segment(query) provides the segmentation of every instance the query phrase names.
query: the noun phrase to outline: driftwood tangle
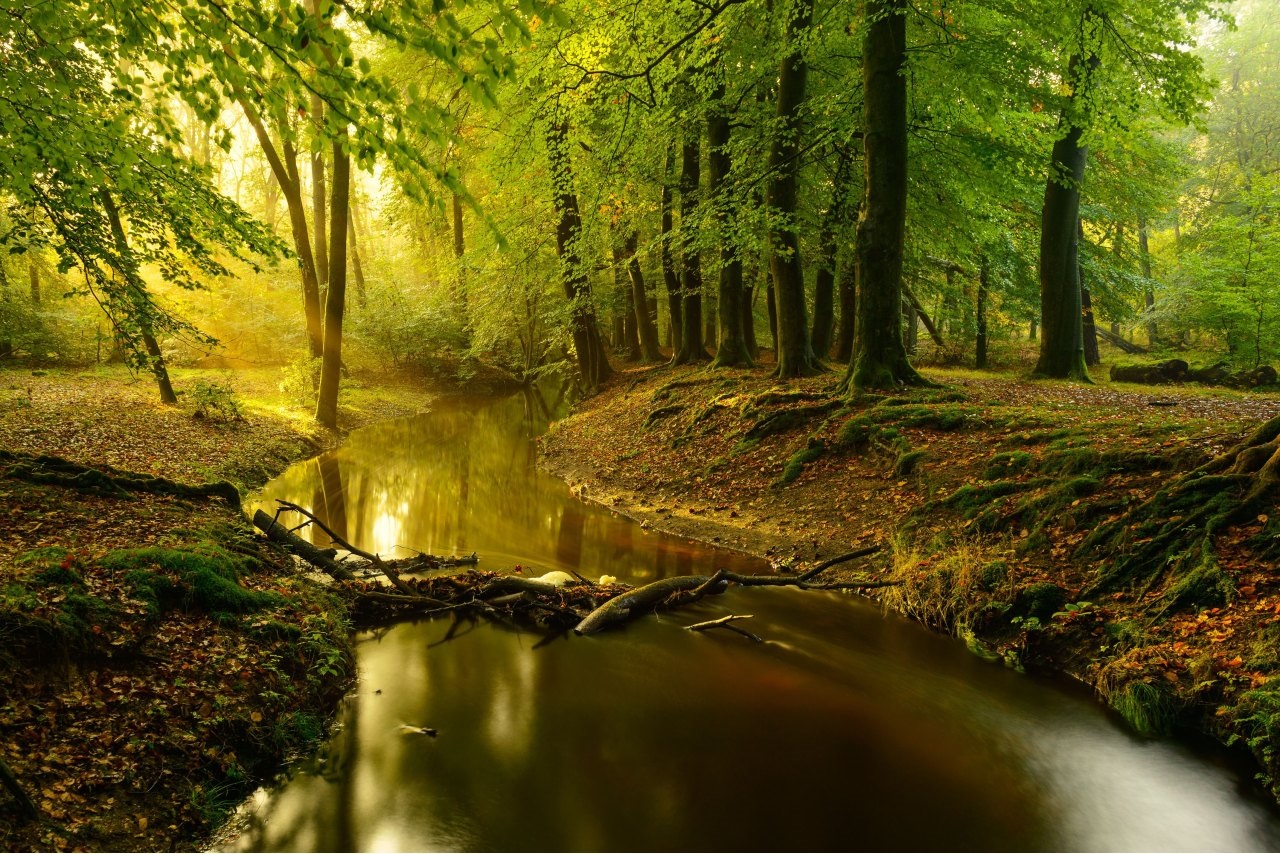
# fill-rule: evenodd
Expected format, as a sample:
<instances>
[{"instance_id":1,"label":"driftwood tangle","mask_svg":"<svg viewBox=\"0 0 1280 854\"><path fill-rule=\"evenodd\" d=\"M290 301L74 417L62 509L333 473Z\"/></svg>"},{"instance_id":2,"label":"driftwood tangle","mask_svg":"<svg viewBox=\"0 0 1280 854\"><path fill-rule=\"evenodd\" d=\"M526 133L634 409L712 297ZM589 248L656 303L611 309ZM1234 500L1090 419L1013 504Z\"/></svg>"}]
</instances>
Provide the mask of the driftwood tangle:
<instances>
[{"instance_id":1,"label":"driftwood tangle","mask_svg":"<svg viewBox=\"0 0 1280 854\"><path fill-rule=\"evenodd\" d=\"M353 598L355 616L363 622L376 622L413 615L425 616L451 613L456 618L484 618L514 626L534 626L555 637L571 629L579 635L590 635L660 609L674 609L725 590L731 583L743 586L790 586L808 590L872 589L896 583L880 581L821 583L815 580L819 574L835 565L875 553L882 547L870 546L827 560L798 575L754 576L719 570L711 576L676 576L636 588L623 584L596 585L574 572L577 583L562 584L535 578L478 571L420 579L402 579L399 573L434 569L441 563L475 562L477 558L443 559L422 555L402 561L388 561L349 544L303 507L282 500L282 509L298 512L327 533L337 545L380 569L393 586L356 580L350 571L356 561L337 561L334 549L321 549L303 540L261 509L255 513L254 523L267 537L286 546L298 556L334 577ZM754 638L750 633L728 625L735 618L709 622L705 628L722 626Z\"/></svg>"}]
</instances>

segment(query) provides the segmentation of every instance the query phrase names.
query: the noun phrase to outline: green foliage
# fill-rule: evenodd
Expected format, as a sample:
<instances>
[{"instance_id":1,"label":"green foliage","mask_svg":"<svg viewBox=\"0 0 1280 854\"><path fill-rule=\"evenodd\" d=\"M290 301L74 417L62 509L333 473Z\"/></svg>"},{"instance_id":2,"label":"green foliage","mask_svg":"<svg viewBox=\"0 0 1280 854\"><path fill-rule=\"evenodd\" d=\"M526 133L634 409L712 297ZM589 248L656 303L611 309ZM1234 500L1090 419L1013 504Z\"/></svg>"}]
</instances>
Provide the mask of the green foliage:
<instances>
[{"instance_id":1,"label":"green foliage","mask_svg":"<svg viewBox=\"0 0 1280 854\"><path fill-rule=\"evenodd\" d=\"M243 420L240 404L234 390L230 384L223 384L203 379L197 379L189 392L189 397L194 407L194 417L214 421L227 422Z\"/></svg>"},{"instance_id":2,"label":"green foliage","mask_svg":"<svg viewBox=\"0 0 1280 854\"><path fill-rule=\"evenodd\" d=\"M1118 690L1109 694L1108 699L1112 706L1139 734L1150 737L1169 736L1179 720L1179 707L1169 691L1153 683L1142 681L1129 681Z\"/></svg>"},{"instance_id":3,"label":"green foliage","mask_svg":"<svg viewBox=\"0 0 1280 854\"><path fill-rule=\"evenodd\" d=\"M1032 460L1032 456L1028 452L1018 451L1001 452L994 455L983 475L986 480L998 480L1005 479L1026 469Z\"/></svg>"},{"instance_id":4,"label":"green foliage","mask_svg":"<svg viewBox=\"0 0 1280 854\"><path fill-rule=\"evenodd\" d=\"M282 368L279 389L292 403L303 408L314 407L322 362L319 358L300 357Z\"/></svg>"},{"instance_id":5,"label":"green foliage","mask_svg":"<svg viewBox=\"0 0 1280 854\"><path fill-rule=\"evenodd\" d=\"M774 485L779 486L789 484L798 478L808 464L820 458L827 450L822 440L811 438L805 447L795 452L784 465L780 477Z\"/></svg>"},{"instance_id":6,"label":"green foliage","mask_svg":"<svg viewBox=\"0 0 1280 854\"><path fill-rule=\"evenodd\" d=\"M1033 618L1044 624L1049 622L1057 611L1061 611L1067 600L1067 592L1052 582L1038 582L1019 591L1011 609L1014 614L1027 618Z\"/></svg>"}]
</instances>

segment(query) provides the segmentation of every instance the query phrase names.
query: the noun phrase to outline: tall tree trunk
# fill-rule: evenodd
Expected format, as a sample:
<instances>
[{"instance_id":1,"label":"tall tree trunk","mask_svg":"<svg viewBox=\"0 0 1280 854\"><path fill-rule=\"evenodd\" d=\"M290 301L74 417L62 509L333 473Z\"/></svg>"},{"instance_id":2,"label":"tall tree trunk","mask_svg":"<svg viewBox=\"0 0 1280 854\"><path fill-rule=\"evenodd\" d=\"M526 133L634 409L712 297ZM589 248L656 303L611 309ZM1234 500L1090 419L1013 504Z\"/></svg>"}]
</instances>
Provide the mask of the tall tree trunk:
<instances>
[{"instance_id":1,"label":"tall tree trunk","mask_svg":"<svg viewBox=\"0 0 1280 854\"><path fill-rule=\"evenodd\" d=\"M3 258L0 258L0 302L8 303L11 297L8 276L3 263ZM12 356L14 350L12 341L9 337L0 339L0 359L8 358Z\"/></svg>"},{"instance_id":2,"label":"tall tree trunk","mask_svg":"<svg viewBox=\"0 0 1280 854\"><path fill-rule=\"evenodd\" d=\"M1145 324L1149 346L1156 346L1159 342L1158 330L1156 322L1150 318L1154 311L1155 302L1153 289L1150 284L1152 277L1152 268L1148 240L1148 230L1145 215L1140 214L1138 226L1139 255L1142 275L1148 283L1144 289L1144 300L1145 312L1149 318Z\"/></svg>"},{"instance_id":3,"label":"tall tree trunk","mask_svg":"<svg viewBox=\"0 0 1280 854\"><path fill-rule=\"evenodd\" d=\"M748 351L744 331L744 297L742 261L732 233L732 215L733 201L730 195L729 175L732 165L729 147L731 131L729 110L724 101L725 87L721 81L712 95L707 121L708 137L709 193L719 228L721 265L717 290L718 344L713 367L739 367L752 365L752 357Z\"/></svg>"},{"instance_id":4,"label":"tall tree trunk","mask_svg":"<svg viewBox=\"0 0 1280 854\"><path fill-rule=\"evenodd\" d=\"M253 129L279 187L286 200L295 252L299 262L303 295L304 313L309 351L311 358L320 358L323 350L323 326L319 280L307 223L295 148L282 133L282 145L278 150L261 117L242 94L238 100Z\"/></svg>"},{"instance_id":5,"label":"tall tree trunk","mask_svg":"<svg viewBox=\"0 0 1280 854\"><path fill-rule=\"evenodd\" d=\"M104 187L98 193L104 208L123 269L116 271L124 278L132 296L133 310L137 315L134 319L138 324L141 337L149 358L149 365L157 384L162 403L175 406L177 401L158 342L154 335L151 315L153 305L140 274L126 235L119 212L109 191Z\"/></svg>"},{"instance_id":6,"label":"tall tree trunk","mask_svg":"<svg viewBox=\"0 0 1280 854\"><path fill-rule=\"evenodd\" d=\"M910 365L903 342L901 313L903 257L907 196L907 154L906 81L901 71L906 55L905 0L868 0L866 7L869 23L863 47L864 198L855 239L857 278L857 321L853 356L846 375L846 385L854 390L928 384Z\"/></svg>"},{"instance_id":7,"label":"tall tree trunk","mask_svg":"<svg viewBox=\"0 0 1280 854\"><path fill-rule=\"evenodd\" d=\"M358 305L363 309L367 304L366 284L362 261L357 242L357 234L354 216L349 215L347 232L349 248L352 264L352 272L355 280L357 301Z\"/></svg>"},{"instance_id":8,"label":"tall tree trunk","mask_svg":"<svg viewBox=\"0 0 1280 854\"><path fill-rule=\"evenodd\" d=\"M980 259L979 275L976 298L975 367L980 370L985 369L988 364L988 341L987 306L990 283L990 265L988 257L984 252Z\"/></svg>"},{"instance_id":9,"label":"tall tree trunk","mask_svg":"<svg viewBox=\"0 0 1280 854\"><path fill-rule=\"evenodd\" d=\"M846 365L851 360L855 335L857 306L856 263L845 263L840 269L837 287L839 310L839 322L837 327L833 352L833 357L836 362Z\"/></svg>"},{"instance_id":10,"label":"tall tree trunk","mask_svg":"<svg viewBox=\"0 0 1280 854\"><path fill-rule=\"evenodd\" d=\"M837 270L839 238L845 226L852 159L847 149L842 146L834 146L836 161L831 198L822 219L819 241L819 264L816 276L814 295L814 313L812 331L812 345L815 353L820 357L825 357L831 349L835 330L835 286Z\"/></svg>"},{"instance_id":11,"label":"tall tree trunk","mask_svg":"<svg viewBox=\"0 0 1280 854\"><path fill-rule=\"evenodd\" d=\"M627 271L628 261L627 248L622 244L616 242L613 248L613 273L616 298L622 307L619 318L621 329L615 331L617 338L615 345L623 350L625 359L632 362L641 360L641 344L637 322L637 315L643 313L643 302L638 308L635 293Z\"/></svg>"},{"instance_id":12,"label":"tall tree trunk","mask_svg":"<svg viewBox=\"0 0 1280 854\"><path fill-rule=\"evenodd\" d=\"M1081 287L1082 318L1082 338L1085 361L1087 367L1094 367L1099 365L1101 361L1098 339L1089 288Z\"/></svg>"},{"instance_id":13,"label":"tall tree trunk","mask_svg":"<svg viewBox=\"0 0 1280 854\"><path fill-rule=\"evenodd\" d=\"M673 357L672 364L684 364L708 360L712 358L703 345L702 292L702 276L700 252L697 248L693 224L698 212L701 177L701 127L695 124L688 128L682 145L680 189L681 242L681 302L682 336L679 349Z\"/></svg>"},{"instance_id":14,"label":"tall tree trunk","mask_svg":"<svg viewBox=\"0 0 1280 854\"><path fill-rule=\"evenodd\" d=\"M331 429L337 429L337 409L342 363L342 332L345 303L350 177L350 156L343 149L344 139L338 138L332 143L332 182L330 212L330 249L328 283L325 305L324 330L324 345L315 421Z\"/></svg>"},{"instance_id":15,"label":"tall tree trunk","mask_svg":"<svg viewBox=\"0 0 1280 854\"><path fill-rule=\"evenodd\" d=\"M612 373L600 334L591 295L590 283L580 257L581 219L573 178L572 166L567 143L568 127L557 117L548 126L546 139L554 194L554 203L558 216L556 233L557 251L561 264L565 293L571 307L571 331L582 382L587 389L597 389Z\"/></svg>"},{"instance_id":16,"label":"tall tree trunk","mask_svg":"<svg viewBox=\"0 0 1280 854\"><path fill-rule=\"evenodd\" d=\"M1034 373L1043 377L1089 381L1085 360L1082 321L1082 306L1078 259L1078 232L1080 189L1085 173L1086 149L1081 143L1083 131L1070 120L1065 110L1059 126L1063 135L1053 146L1049 175L1044 196L1040 250L1041 319L1040 354ZM1073 73L1080 64L1080 56L1072 56L1070 66ZM1096 66L1096 60L1089 60L1088 66Z\"/></svg>"},{"instance_id":17,"label":"tall tree trunk","mask_svg":"<svg viewBox=\"0 0 1280 854\"><path fill-rule=\"evenodd\" d=\"M623 247L623 251L631 287L641 359L648 362L661 360L656 322L655 323L656 305L647 295L641 265L637 256L638 234L633 230L628 236Z\"/></svg>"},{"instance_id":18,"label":"tall tree trunk","mask_svg":"<svg viewBox=\"0 0 1280 854\"><path fill-rule=\"evenodd\" d=\"M801 147L800 111L806 94L807 66L803 56L801 41L810 26L814 0L795 0L786 28L789 51L781 60L778 77L777 126L769 157L769 172L772 176L768 188L767 199L772 221L770 238L777 318L775 374L782 379L815 374L821 367L814 353L810 339L797 223L796 219Z\"/></svg>"},{"instance_id":19,"label":"tall tree trunk","mask_svg":"<svg viewBox=\"0 0 1280 854\"><path fill-rule=\"evenodd\" d=\"M666 152L664 176L661 191L661 220L660 251L663 280L667 295L669 313L668 336L673 355L678 352L683 338L682 309L680 290L680 282L671 246L673 226L673 196L671 188L672 174L674 170L674 145L669 142Z\"/></svg>"},{"instance_id":20,"label":"tall tree trunk","mask_svg":"<svg viewBox=\"0 0 1280 854\"><path fill-rule=\"evenodd\" d=\"M28 271L29 275L30 297L33 305L39 305L41 302L41 287L39 270L35 259L33 256L29 261L29 266Z\"/></svg>"},{"instance_id":21,"label":"tall tree trunk","mask_svg":"<svg viewBox=\"0 0 1280 854\"><path fill-rule=\"evenodd\" d=\"M468 320L467 287L465 264L465 251L464 212L462 196L455 192L452 196L451 204L452 214L453 248L454 255L457 266L457 277L455 281L454 304L463 323Z\"/></svg>"}]
</instances>

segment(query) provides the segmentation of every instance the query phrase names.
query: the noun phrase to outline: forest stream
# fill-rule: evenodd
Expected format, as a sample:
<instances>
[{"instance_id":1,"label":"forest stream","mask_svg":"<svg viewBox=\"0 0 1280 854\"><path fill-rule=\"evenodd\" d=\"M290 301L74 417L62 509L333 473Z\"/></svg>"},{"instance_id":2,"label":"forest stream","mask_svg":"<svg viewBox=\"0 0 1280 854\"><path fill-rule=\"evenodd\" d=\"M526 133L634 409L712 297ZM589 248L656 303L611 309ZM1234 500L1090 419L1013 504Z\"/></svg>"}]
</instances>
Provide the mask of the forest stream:
<instances>
[{"instance_id":1,"label":"forest stream","mask_svg":"<svg viewBox=\"0 0 1280 854\"><path fill-rule=\"evenodd\" d=\"M483 623L450 632L450 619L405 622L355 637L360 679L329 742L277 788L260 790L240 812L239 833L223 850L300 851L547 850L1278 850L1280 817L1242 772L1211 751L1136 736L1085 692L983 662L957 642L895 617L859 596L788 589L738 588L680 611L639 620L623 630L538 644L539 638ZM341 448L291 468L262 489L256 506L272 508L277 497L308 506L346 539L388 556L405 546L435 554L479 554L481 569L573 570L593 579L607 573L632 584L724 567L743 572L768 572L766 561L659 534L575 497L562 482L538 470L535 440L557 408L534 393L502 399L442 403L436 412L358 429ZM726 613L745 614L762 644L728 633L689 634L680 627Z\"/></svg>"}]
</instances>

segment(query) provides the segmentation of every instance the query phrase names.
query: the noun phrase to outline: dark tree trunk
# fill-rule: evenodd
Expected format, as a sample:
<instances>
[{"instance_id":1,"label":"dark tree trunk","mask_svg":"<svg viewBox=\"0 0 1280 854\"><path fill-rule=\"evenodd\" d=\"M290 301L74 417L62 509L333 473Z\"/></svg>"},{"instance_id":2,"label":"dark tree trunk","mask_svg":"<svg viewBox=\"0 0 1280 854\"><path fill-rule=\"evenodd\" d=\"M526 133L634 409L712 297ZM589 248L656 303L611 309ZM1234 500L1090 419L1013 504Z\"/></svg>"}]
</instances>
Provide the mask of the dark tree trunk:
<instances>
[{"instance_id":1,"label":"dark tree trunk","mask_svg":"<svg viewBox=\"0 0 1280 854\"><path fill-rule=\"evenodd\" d=\"M766 304L772 348L776 359L778 350L778 330L777 313L776 292L772 270L767 273L766 284Z\"/></svg>"},{"instance_id":2,"label":"dark tree trunk","mask_svg":"<svg viewBox=\"0 0 1280 854\"><path fill-rule=\"evenodd\" d=\"M719 340L713 367L743 367L753 364L744 333L744 306L743 269L740 255L732 234L732 203L728 179L732 164L729 148L731 130L728 109L724 102L724 86L722 82L713 93L707 123L708 131L709 193L719 227L721 265L718 286L717 314L719 322Z\"/></svg>"},{"instance_id":3,"label":"dark tree trunk","mask_svg":"<svg viewBox=\"0 0 1280 854\"><path fill-rule=\"evenodd\" d=\"M1147 224L1145 215L1139 215L1138 228L1139 254L1142 274L1149 284L1152 277L1152 269L1149 249ZM1144 304L1146 313L1149 319L1154 311L1155 302L1153 288L1148 284L1144 291ZM1149 346L1156 346L1159 341L1157 324L1154 320L1148 319L1146 329Z\"/></svg>"},{"instance_id":4,"label":"dark tree trunk","mask_svg":"<svg viewBox=\"0 0 1280 854\"><path fill-rule=\"evenodd\" d=\"M557 252L560 259L565 292L571 307L571 331L582 382L587 389L596 389L612 374L598 326L588 277L580 257L581 221L567 142L568 126L557 118L547 128L547 149L550 162L555 206L558 216L556 235Z\"/></svg>"},{"instance_id":5,"label":"dark tree trunk","mask_svg":"<svg viewBox=\"0 0 1280 854\"><path fill-rule=\"evenodd\" d=\"M990 283L990 267L988 257L983 253L980 263L979 275L976 298L976 313L975 360L976 369L986 369L988 362L988 343L987 306Z\"/></svg>"},{"instance_id":6,"label":"dark tree trunk","mask_svg":"<svg viewBox=\"0 0 1280 854\"><path fill-rule=\"evenodd\" d=\"M827 356L832 346L835 328L835 288L839 242L839 236L844 232L847 219L847 201L851 176L852 158L845 147L836 145L835 150L837 160L833 181L833 188L829 205L822 219L819 242L819 264L816 276L814 296L814 314L812 332L812 348L819 357Z\"/></svg>"},{"instance_id":7,"label":"dark tree trunk","mask_svg":"<svg viewBox=\"0 0 1280 854\"><path fill-rule=\"evenodd\" d=\"M741 308L744 349L748 357L753 363L758 357L759 347L755 329L755 321L753 305L756 291L755 286L744 277Z\"/></svg>"},{"instance_id":8,"label":"dark tree trunk","mask_svg":"<svg viewBox=\"0 0 1280 854\"><path fill-rule=\"evenodd\" d=\"M813 0L796 0L786 27L787 41L791 51L782 58L778 74L777 125L769 159L770 180L767 195L772 221L770 240L772 250L771 265L775 287L776 325L775 346L777 362L774 373L782 379L812 374L821 369L810 340L798 230L796 219L801 150L800 112L806 95L807 67L801 48L801 41L810 26L813 9Z\"/></svg>"},{"instance_id":9,"label":"dark tree trunk","mask_svg":"<svg viewBox=\"0 0 1280 854\"><path fill-rule=\"evenodd\" d=\"M1082 129L1073 125L1065 112L1059 126L1065 134L1054 143L1043 205L1040 253L1041 318L1040 354L1034 373L1043 377L1089 381L1085 360L1078 258L1078 232L1080 188L1085 173L1086 149L1081 143ZM1072 72L1080 63L1079 56L1071 59Z\"/></svg>"},{"instance_id":10,"label":"dark tree trunk","mask_svg":"<svg viewBox=\"0 0 1280 854\"><path fill-rule=\"evenodd\" d=\"M635 292L628 274L628 251L621 245L614 245L613 250L615 292L623 308L621 317L620 344L628 361L638 361L642 358L641 344L637 322L637 317L644 313L643 302L637 303ZM634 243L630 247L631 256L634 256Z\"/></svg>"},{"instance_id":11,"label":"dark tree trunk","mask_svg":"<svg viewBox=\"0 0 1280 854\"><path fill-rule=\"evenodd\" d=\"M840 269L837 289L839 304L839 322L836 333L833 356L835 361L842 364L848 364L852 356L855 335L857 302L856 263L847 263Z\"/></svg>"},{"instance_id":12,"label":"dark tree trunk","mask_svg":"<svg viewBox=\"0 0 1280 854\"><path fill-rule=\"evenodd\" d=\"M466 250L465 239L463 199L456 191L451 199L453 249L457 272L454 286L453 301L460 321L465 325L468 320L467 282L465 264L465 254Z\"/></svg>"},{"instance_id":13,"label":"dark tree trunk","mask_svg":"<svg viewBox=\"0 0 1280 854\"><path fill-rule=\"evenodd\" d=\"M904 297L901 306L903 348L907 354L912 355L918 351L918 313L914 303Z\"/></svg>"},{"instance_id":14,"label":"dark tree trunk","mask_svg":"<svg viewBox=\"0 0 1280 854\"><path fill-rule=\"evenodd\" d=\"M41 291L40 274L35 260L33 257L29 263L29 274L30 296L33 305L39 305L41 302Z\"/></svg>"},{"instance_id":15,"label":"dark tree trunk","mask_svg":"<svg viewBox=\"0 0 1280 854\"><path fill-rule=\"evenodd\" d=\"M327 311L327 299L324 293L331 279L326 232L326 181L324 155L322 148L311 153L312 189L312 213L313 241L319 290ZM312 117L318 133L323 126L323 105L318 95L313 94L311 99Z\"/></svg>"},{"instance_id":16,"label":"dark tree trunk","mask_svg":"<svg viewBox=\"0 0 1280 854\"><path fill-rule=\"evenodd\" d=\"M693 224L698 212L701 172L701 128L695 125L687 130L682 146L680 187L681 247L682 336L679 349L671 361L674 365L710 360L710 356L703 344L702 291L701 253L697 250Z\"/></svg>"},{"instance_id":17,"label":"dark tree trunk","mask_svg":"<svg viewBox=\"0 0 1280 854\"><path fill-rule=\"evenodd\" d=\"M337 410L342 364L342 341L347 269L347 244L350 180L350 156L343 150L343 139L335 139L332 145L332 181L330 211L330 249L328 283L325 305L324 330L324 344L315 420L329 429L337 429Z\"/></svg>"},{"instance_id":18,"label":"dark tree trunk","mask_svg":"<svg viewBox=\"0 0 1280 854\"><path fill-rule=\"evenodd\" d=\"M1034 342L1037 340L1038 328L1038 324L1036 320L1032 319L1029 323L1029 341Z\"/></svg>"},{"instance_id":19,"label":"dark tree trunk","mask_svg":"<svg viewBox=\"0 0 1280 854\"><path fill-rule=\"evenodd\" d=\"M910 366L904 346L901 321L903 253L907 197L907 150L906 81L901 72L906 56L905 0L868 0L866 7L869 24L863 46L864 101L863 106L865 195L856 235L857 293L857 321L854 351L845 382L853 390L923 384L927 382Z\"/></svg>"},{"instance_id":20,"label":"dark tree trunk","mask_svg":"<svg viewBox=\"0 0 1280 854\"><path fill-rule=\"evenodd\" d=\"M637 255L638 235L633 231L628 235L623 248L623 255L630 284L640 356L645 361L657 361L661 359L656 321L656 302L648 297L643 276L643 272Z\"/></svg>"},{"instance_id":21,"label":"dark tree trunk","mask_svg":"<svg viewBox=\"0 0 1280 854\"><path fill-rule=\"evenodd\" d=\"M1082 316L1082 339L1086 366L1091 367L1099 365L1101 361L1098 338L1089 289L1082 287L1081 292Z\"/></svg>"},{"instance_id":22,"label":"dark tree trunk","mask_svg":"<svg viewBox=\"0 0 1280 854\"><path fill-rule=\"evenodd\" d=\"M175 406L177 401L158 342L154 335L152 317L153 305L140 274L126 235L119 212L111 195L105 187L98 192L106 214L119 257L124 268L118 271L132 293L133 310L137 315L134 319L138 326L148 358L149 365L157 384L162 403Z\"/></svg>"},{"instance_id":23,"label":"dark tree trunk","mask_svg":"<svg viewBox=\"0 0 1280 854\"><path fill-rule=\"evenodd\" d=\"M674 167L674 147L669 143L666 153L664 177L661 192L661 222L660 251L663 280L667 295L669 315L668 333L670 345L674 354L678 352L683 338L682 309L680 290L680 282L671 246L673 226L673 195L671 189L671 178Z\"/></svg>"}]
</instances>

